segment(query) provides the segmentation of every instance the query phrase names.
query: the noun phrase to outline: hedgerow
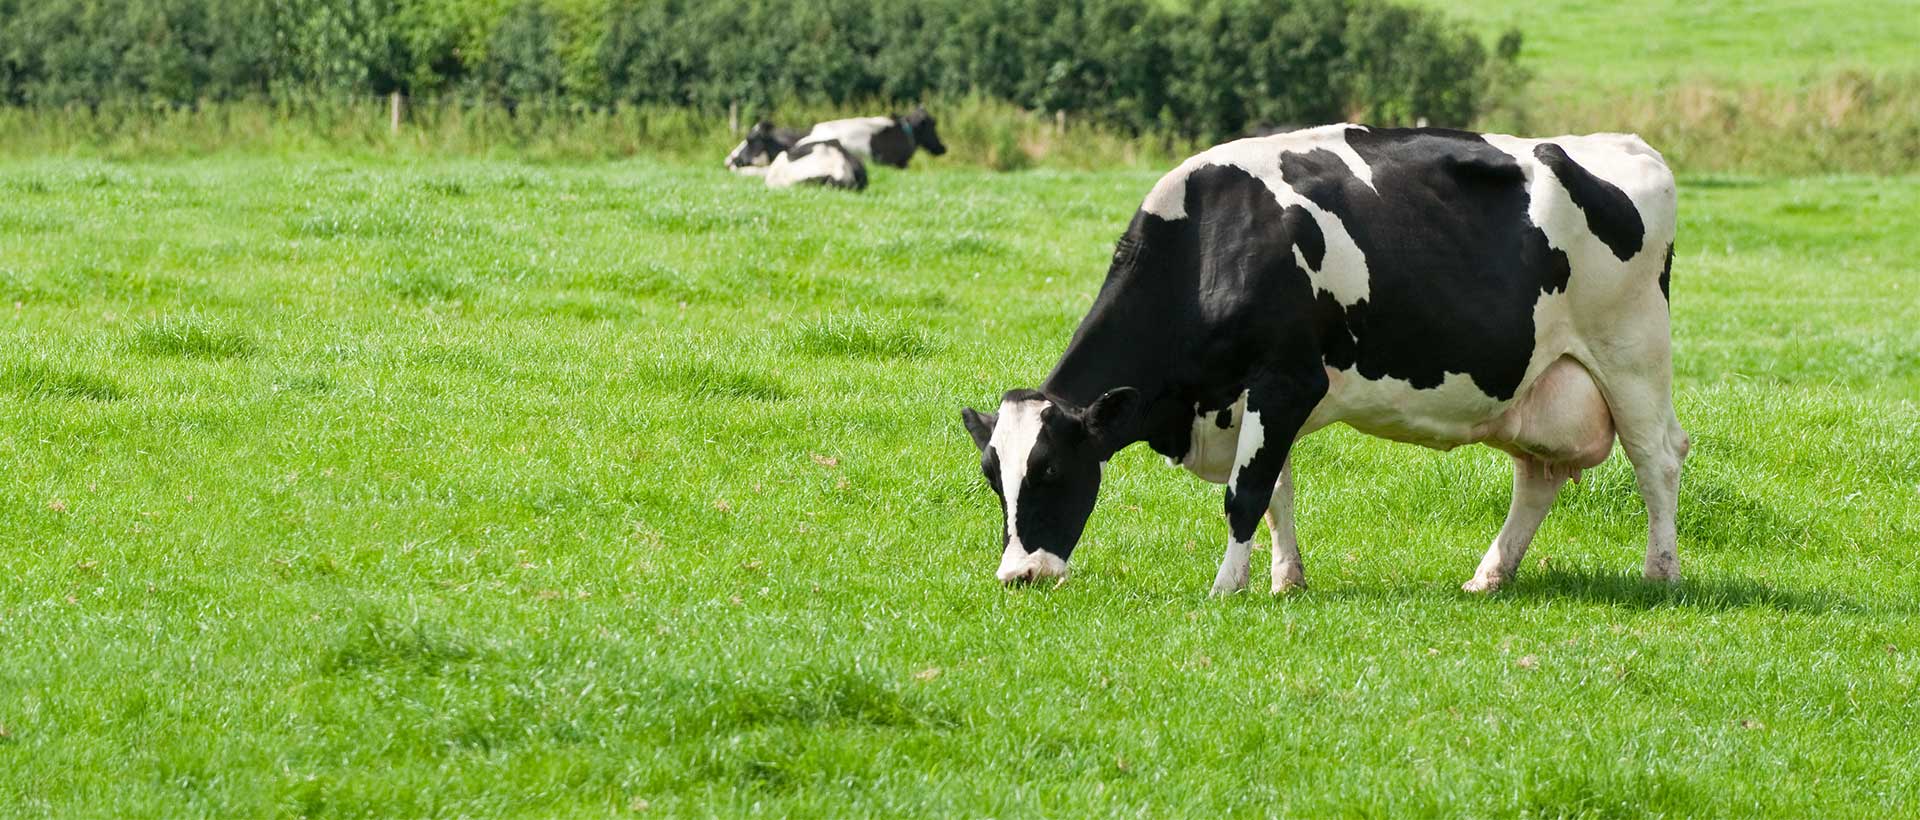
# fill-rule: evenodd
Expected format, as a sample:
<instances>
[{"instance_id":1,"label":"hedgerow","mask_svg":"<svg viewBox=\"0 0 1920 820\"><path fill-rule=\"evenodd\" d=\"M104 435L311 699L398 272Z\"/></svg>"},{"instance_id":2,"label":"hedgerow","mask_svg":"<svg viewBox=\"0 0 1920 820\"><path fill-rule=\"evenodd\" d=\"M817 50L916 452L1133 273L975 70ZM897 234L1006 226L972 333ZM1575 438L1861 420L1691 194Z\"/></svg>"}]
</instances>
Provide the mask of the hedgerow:
<instances>
[{"instance_id":1,"label":"hedgerow","mask_svg":"<svg viewBox=\"0 0 1920 820\"><path fill-rule=\"evenodd\" d=\"M1374 0L1199 0L1174 10L1155 0L914 0L876 4L865 0L0 0L0 104L43 107L126 105L177 108L242 99L289 103L346 95L401 93L523 105L603 109L626 105L677 105L712 111L737 106L749 116L783 102L914 101L937 95L976 95L1124 129L1217 137L1256 124L1293 124L1348 119L1464 125L1473 120L1508 61L1487 51L1471 32L1431 11Z\"/></svg>"}]
</instances>

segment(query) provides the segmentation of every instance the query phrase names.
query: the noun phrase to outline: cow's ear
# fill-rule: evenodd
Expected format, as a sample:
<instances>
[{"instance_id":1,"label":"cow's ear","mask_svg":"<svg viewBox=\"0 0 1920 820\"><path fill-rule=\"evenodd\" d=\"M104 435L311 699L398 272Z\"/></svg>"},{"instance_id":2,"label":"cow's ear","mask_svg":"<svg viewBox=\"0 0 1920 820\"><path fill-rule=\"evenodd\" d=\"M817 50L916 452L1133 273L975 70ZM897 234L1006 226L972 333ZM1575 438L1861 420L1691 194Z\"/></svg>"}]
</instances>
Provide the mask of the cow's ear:
<instances>
[{"instance_id":1,"label":"cow's ear","mask_svg":"<svg viewBox=\"0 0 1920 820\"><path fill-rule=\"evenodd\" d=\"M996 414L981 414L971 408L963 408L961 415L963 423L972 438L978 449L984 451L990 440L997 418Z\"/></svg>"},{"instance_id":2,"label":"cow's ear","mask_svg":"<svg viewBox=\"0 0 1920 820\"><path fill-rule=\"evenodd\" d=\"M1120 387L1109 391L1094 401L1085 411L1085 423L1089 432L1106 446L1116 449L1131 441L1131 433L1140 403L1140 392L1130 387Z\"/></svg>"}]
</instances>

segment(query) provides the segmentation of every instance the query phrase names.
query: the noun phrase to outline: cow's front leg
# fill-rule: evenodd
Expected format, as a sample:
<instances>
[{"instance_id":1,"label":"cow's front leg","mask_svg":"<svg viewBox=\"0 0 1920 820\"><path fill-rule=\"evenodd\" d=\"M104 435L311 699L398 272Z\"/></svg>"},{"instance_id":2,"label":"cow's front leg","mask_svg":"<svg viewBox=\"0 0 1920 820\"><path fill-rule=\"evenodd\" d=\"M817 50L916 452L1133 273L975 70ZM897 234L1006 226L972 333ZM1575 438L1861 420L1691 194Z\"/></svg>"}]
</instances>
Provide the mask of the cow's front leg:
<instances>
[{"instance_id":1,"label":"cow's front leg","mask_svg":"<svg viewBox=\"0 0 1920 820\"><path fill-rule=\"evenodd\" d=\"M1312 410L1326 393L1327 383L1324 372L1317 368L1297 379L1262 381L1249 388L1236 449L1236 460L1227 485L1225 508L1230 538L1212 589L1214 595L1227 595L1244 589L1249 578L1252 543L1260 518L1268 511L1285 468L1292 444ZM1294 568L1298 567L1297 549L1288 549Z\"/></svg>"}]
</instances>

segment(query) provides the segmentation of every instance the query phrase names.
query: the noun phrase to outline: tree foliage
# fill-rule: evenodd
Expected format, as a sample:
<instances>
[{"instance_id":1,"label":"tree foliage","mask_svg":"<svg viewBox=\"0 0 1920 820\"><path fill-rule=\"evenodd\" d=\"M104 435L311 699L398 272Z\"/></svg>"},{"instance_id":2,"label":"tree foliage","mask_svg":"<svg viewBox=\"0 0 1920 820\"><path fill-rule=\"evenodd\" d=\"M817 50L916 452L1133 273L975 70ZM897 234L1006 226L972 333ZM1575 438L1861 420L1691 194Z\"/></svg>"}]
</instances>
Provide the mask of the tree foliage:
<instances>
[{"instance_id":1,"label":"tree foliage","mask_svg":"<svg viewBox=\"0 0 1920 820\"><path fill-rule=\"evenodd\" d=\"M1356 118L1385 122L1467 123L1485 102L1489 84L1511 76L1512 47L1491 55L1474 35L1432 11L1375 0L1197 0L1176 11L1155 0L913 0L879 4L863 0L0 0L0 104L60 106L134 102L162 107L239 99L290 101L347 94L455 94L504 102L601 108L624 104L671 104L714 110L741 103L750 114L783 103L909 102L936 94L978 94L1041 111L1065 111L1112 126L1222 136L1258 123L1293 124Z\"/></svg>"}]
</instances>

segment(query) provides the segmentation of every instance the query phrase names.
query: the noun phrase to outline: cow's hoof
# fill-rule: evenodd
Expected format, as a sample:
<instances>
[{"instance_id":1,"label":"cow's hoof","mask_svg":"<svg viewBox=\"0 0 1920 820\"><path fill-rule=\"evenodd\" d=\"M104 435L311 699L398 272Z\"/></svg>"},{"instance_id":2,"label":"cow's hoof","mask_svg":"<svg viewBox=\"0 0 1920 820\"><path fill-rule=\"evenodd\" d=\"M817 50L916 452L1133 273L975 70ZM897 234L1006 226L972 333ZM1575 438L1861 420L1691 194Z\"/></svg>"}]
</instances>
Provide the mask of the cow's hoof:
<instances>
[{"instance_id":1,"label":"cow's hoof","mask_svg":"<svg viewBox=\"0 0 1920 820\"><path fill-rule=\"evenodd\" d=\"M1462 584L1462 590L1469 593L1480 594L1488 594L1498 591L1503 584L1503 580L1496 577L1476 575L1474 578Z\"/></svg>"},{"instance_id":2,"label":"cow's hoof","mask_svg":"<svg viewBox=\"0 0 1920 820\"><path fill-rule=\"evenodd\" d=\"M1275 595L1283 595L1307 590L1307 584L1304 578L1304 573L1296 567L1284 572L1273 580L1271 593Z\"/></svg>"},{"instance_id":3,"label":"cow's hoof","mask_svg":"<svg viewBox=\"0 0 1920 820\"><path fill-rule=\"evenodd\" d=\"M1216 597L1221 597L1235 594L1244 590L1248 583L1248 570L1242 569L1236 572L1231 570L1223 569L1214 581L1210 594Z\"/></svg>"},{"instance_id":4,"label":"cow's hoof","mask_svg":"<svg viewBox=\"0 0 1920 820\"><path fill-rule=\"evenodd\" d=\"M1651 557L1645 562L1644 569L1645 579L1650 582L1677 583L1680 579L1680 573L1677 559L1670 557Z\"/></svg>"}]
</instances>

